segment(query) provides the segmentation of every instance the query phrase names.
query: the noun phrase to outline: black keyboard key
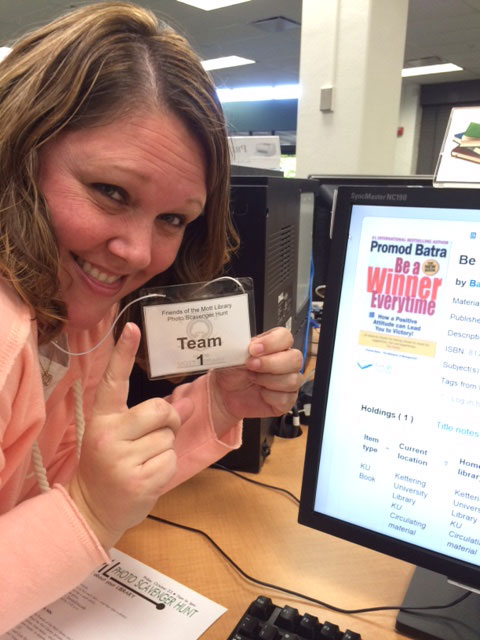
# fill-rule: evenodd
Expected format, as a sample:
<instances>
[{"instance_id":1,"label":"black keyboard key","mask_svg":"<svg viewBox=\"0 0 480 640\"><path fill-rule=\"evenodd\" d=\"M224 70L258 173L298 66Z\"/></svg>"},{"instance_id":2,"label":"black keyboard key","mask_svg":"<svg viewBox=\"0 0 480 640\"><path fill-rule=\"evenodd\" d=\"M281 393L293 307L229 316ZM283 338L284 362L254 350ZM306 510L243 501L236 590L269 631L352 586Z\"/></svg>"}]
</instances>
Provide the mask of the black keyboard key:
<instances>
[{"instance_id":1,"label":"black keyboard key","mask_svg":"<svg viewBox=\"0 0 480 640\"><path fill-rule=\"evenodd\" d=\"M280 640L281 637L277 627L272 624L266 623L261 627L258 636L258 640Z\"/></svg>"},{"instance_id":2,"label":"black keyboard key","mask_svg":"<svg viewBox=\"0 0 480 640\"><path fill-rule=\"evenodd\" d=\"M291 606L285 605L280 612L275 622L278 626L286 630L291 631L295 630L300 619L300 615L297 609Z\"/></svg>"},{"instance_id":3,"label":"black keyboard key","mask_svg":"<svg viewBox=\"0 0 480 640\"><path fill-rule=\"evenodd\" d=\"M323 639L324 638L330 640L341 640L343 634L340 631L338 625L325 621L321 628L320 632L319 637Z\"/></svg>"},{"instance_id":4,"label":"black keyboard key","mask_svg":"<svg viewBox=\"0 0 480 640\"><path fill-rule=\"evenodd\" d=\"M262 620L268 620L268 619L275 608L275 606L272 602L271 598L264 596L258 596L254 602L252 602L248 609L248 613Z\"/></svg>"},{"instance_id":5,"label":"black keyboard key","mask_svg":"<svg viewBox=\"0 0 480 640\"><path fill-rule=\"evenodd\" d=\"M318 633L321 627L321 626L317 617L307 613L305 613L301 618L299 622L297 627L297 631L301 637L307 640L316 640L318 637Z\"/></svg>"},{"instance_id":6,"label":"black keyboard key","mask_svg":"<svg viewBox=\"0 0 480 640\"><path fill-rule=\"evenodd\" d=\"M257 638L257 631L259 627L259 620L255 617L248 614L245 614L242 618L238 626L238 632L246 638L253 639Z\"/></svg>"},{"instance_id":7,"label":"black keyboard key","mask_svg":"<svg viewBox=\"0 0 480 640\"><path fill-rule=\"evenodd\" d=\"M341 639L342 640L361 640L361 638L360 634L359 634L348 629L347 629L343 635Z\"/></svg>"}]
</instances>

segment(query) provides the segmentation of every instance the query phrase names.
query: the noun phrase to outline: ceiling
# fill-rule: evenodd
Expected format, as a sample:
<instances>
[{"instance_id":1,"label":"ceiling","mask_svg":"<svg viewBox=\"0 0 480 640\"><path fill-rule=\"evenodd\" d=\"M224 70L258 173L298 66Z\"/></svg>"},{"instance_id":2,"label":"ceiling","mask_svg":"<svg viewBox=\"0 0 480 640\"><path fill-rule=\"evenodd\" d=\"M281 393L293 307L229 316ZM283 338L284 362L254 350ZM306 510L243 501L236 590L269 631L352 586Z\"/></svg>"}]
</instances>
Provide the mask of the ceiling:
<instances>
[{"instance_id":1,"label":"ceiling","mask_svg":"<svg viewBox=\"0 0 480 640\"><path fill-rule=\"evenodd\" d=\"M218 87L249 86L255 84L297 83L299 76L299 58L301 29L294 23L301 23L302 0L255 0L214 11L203 11L174 0L140 0L139 3L152 9L188 38L194 47L204 59L234 54L257 60L257 64L211 72ZM403 82L432 83L480 79L480 0L410 0L405 57L405 61L437 57L464 67L464 71L405 80ZM27 30L47 22L72 7L90 3L83 0L0 0L0 44L7 44ZM277 30L280 23L285 27L285 21L276 20L261 24L257 22L280 17L288 21L286 30Z\"/></svg>"}]
</instances>

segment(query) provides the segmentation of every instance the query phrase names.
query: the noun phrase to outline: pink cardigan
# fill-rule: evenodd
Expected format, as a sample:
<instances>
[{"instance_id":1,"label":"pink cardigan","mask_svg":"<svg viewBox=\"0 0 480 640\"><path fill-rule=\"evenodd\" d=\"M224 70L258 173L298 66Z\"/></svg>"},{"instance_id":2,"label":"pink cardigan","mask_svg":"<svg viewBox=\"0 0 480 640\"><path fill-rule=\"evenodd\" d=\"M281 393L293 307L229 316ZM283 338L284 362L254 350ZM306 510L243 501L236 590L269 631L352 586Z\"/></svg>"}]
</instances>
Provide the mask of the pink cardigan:
<instances>
[{"instance_id":1,"label":"pink cardigan","mask_svg":"<svg viewBox=\"0 0 480 640\"><path fill-rule=\"evenodd\" d=\"M45 404L37 348L36 324L31 318L28 309L8 286L0 280L0 564L0 635L33 613L72 589L108 557L63 487L73 474L76 464L72 385L76 379L82 379L84 412L87 420L91 409L95 387L101 378L112 348L112 340L107 340L91 354L71 358L67 374L57 384ZM195 402L194 415L183 425L177 437L178 472L165 491L182 482L238 446L241 439L241 424L222 425L222 438L218 439L212 423L209 405L209 375L175 388L173 398L188 396ZM105 335L112 321L112 317L104 319L94 330L68 333L69 347L72 352L87 351ZM35 475L32 471L31 450L37 439L52 490L40 495Z\"/></svg>"}]
</instances>

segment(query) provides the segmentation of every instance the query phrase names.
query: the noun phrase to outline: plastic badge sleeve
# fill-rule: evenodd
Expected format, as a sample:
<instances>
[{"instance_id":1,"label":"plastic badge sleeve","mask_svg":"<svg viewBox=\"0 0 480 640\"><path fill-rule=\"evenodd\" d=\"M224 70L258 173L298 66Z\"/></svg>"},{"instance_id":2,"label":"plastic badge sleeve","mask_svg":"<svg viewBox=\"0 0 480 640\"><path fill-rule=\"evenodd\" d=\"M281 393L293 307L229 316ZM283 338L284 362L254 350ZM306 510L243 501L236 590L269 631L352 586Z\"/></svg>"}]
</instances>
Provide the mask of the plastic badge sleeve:
<instances>
[{"instance_id":1,"label":"plastic badge sleeve","mask_svg":"<svg viewBox=\"0 0 480 640\"><path fill-rule=\"evenodd\" d=\"M224 277L208 282L145 289L140 294L150 296L142 302L144 330L146 340L150 380L188 373L199 373L211 369L243 365L248 356L248 346L255 329L254 321L253 283L250 278L239 278Z\"/></svg>"}]
</instances>

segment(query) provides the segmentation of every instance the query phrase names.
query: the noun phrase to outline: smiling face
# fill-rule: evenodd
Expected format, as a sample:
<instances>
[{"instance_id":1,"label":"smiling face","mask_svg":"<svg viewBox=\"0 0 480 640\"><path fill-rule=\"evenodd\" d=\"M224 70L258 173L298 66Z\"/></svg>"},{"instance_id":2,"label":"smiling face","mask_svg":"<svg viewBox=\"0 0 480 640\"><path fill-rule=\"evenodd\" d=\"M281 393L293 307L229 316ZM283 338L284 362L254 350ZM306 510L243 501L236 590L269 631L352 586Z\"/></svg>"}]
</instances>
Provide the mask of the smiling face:
<instances>
[{"instance_id":1,"label":"smiling face","mask_svg":"<svg viewBox=\"0 0 480 640\"><path fill-rule=\"evenodd\" d=\"M59 248L61 295L67 306L69 326L79 329L87 329L96 325L120 299L169 267L175 259L183 237L185 226L201 214L206 200L206 173L205 162L200 145L176 116L168 112L149 112L119 119L107 125L63 133L47 144L40 153L39 187L49 206Z\"/></svg>"}]
</instances>

